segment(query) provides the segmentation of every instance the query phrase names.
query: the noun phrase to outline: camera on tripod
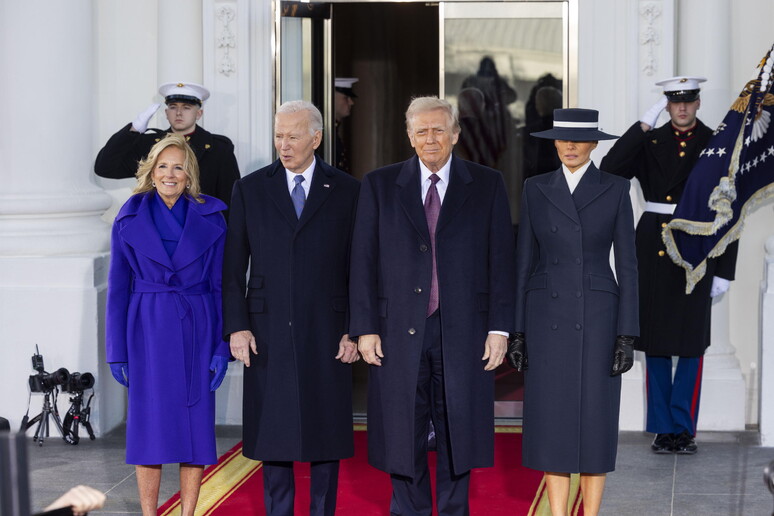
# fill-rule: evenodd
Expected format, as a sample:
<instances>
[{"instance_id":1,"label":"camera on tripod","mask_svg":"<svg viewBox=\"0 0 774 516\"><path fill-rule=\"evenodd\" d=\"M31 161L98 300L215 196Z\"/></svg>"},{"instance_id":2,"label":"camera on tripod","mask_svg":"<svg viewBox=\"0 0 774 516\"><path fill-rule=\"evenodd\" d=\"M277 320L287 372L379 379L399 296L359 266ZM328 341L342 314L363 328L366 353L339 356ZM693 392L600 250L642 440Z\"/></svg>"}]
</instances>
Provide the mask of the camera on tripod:
<instances>
[{"instance_id":1,"label":"camera on tripod","mask_svg":"<svg viewBox=\"0 0 774 516\"><path fill-rule=\"evenodd\" d=\"M37 424L37 428L33 438L41 447L45 438L49 437L49 427L48 420L50 416L62 435L63 440L70 444L75 445L79 443L79 425L83 425L86 429L91 440L95 438L90 422L90 404L93 397L93 392L84 405L83 400L83 391L94 387L95 381L94 376L87 372L83 373L77 372L70 374L66 368L61 368L51 373L45 371L44 361L36 344L36 352L31 356L32 368L38 372L29 377L30 392L45 394L42 412L27 422L27 414L22 421L22 431L26 430ZM57 406L57 397L60 385L64 392L70 393L70 406L63 423L60 418Z\"/></svg>"}]
</instances>

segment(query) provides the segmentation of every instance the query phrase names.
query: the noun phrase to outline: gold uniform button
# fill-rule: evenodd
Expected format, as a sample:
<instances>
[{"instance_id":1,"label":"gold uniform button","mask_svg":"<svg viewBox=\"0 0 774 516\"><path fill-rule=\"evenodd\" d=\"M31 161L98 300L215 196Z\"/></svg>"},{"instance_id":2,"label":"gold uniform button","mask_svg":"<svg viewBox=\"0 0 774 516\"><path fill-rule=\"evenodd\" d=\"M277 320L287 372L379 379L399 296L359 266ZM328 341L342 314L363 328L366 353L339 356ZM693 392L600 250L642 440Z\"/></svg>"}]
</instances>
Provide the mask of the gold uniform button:
<instances>
[{"instance_id":1,"label":"gold uniform button","mask_svg":"<svg viewBox=\"0 0 774 516\"><path fill-rule=\"evenodd\" d=\"M687 143L685 141L681 141L680 143L680 147L684 148L687 147Z\"/></svg>"},{"instance_id":2,"label":"gold uniform button","mask_svg":"<svg viewBox=\"0 0 774 516\"><path fill-rule=\"evenodd\" d=\"M665 255L665 251L661 250L658 253L659 256L662 257Z\"/></svg>"},{"instance_id":3,"label":"gold uniform button","mask_svg":"<svg viewBox=\"0 0 774 516\"><path fill-rule=\"evenodd\" d=\"M681 158L685 156L686 153L684 151L680 151L679 156L680 158L681 156Z\"/></svg>"},{"instance_id":4,"label":"gold uniform button","mask_svg":"<svg viewBox=\"0 0 774 516\"><path fill-rule=\"evenodd\" d=\"M211 147L211 145L209 144L205 144L205 149L210 149Z\"/></svg>"},{"instance_id":5,"label":"gold uniform button","mask_svg":"<svg viewBox=\"0 0 774 516\"><path fill-rule=\"evenodd\" d=\"M666 201L670 202L672 201L672 197L669 195L667 195L665 199L666 199Z\"/></svg>"},{"instance_id":6,"label":"gold uniform button","mask_svg":"<svg viewBox=\"0 0 774 516\"><path fill-rule=\"evenodd\" d=\"M667 227L667 223L662 223L661 226L662 228L666 228Z\"/></svg>"}]
</instances>

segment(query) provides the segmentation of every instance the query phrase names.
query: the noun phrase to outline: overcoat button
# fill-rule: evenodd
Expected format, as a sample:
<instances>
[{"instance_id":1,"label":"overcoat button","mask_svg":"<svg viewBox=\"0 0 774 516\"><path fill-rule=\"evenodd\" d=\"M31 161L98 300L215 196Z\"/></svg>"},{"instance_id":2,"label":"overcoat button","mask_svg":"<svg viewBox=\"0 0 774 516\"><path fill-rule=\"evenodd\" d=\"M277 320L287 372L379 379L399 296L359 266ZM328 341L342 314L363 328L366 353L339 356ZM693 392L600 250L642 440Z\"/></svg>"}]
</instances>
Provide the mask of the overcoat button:
<instances>
[{"instance_id":1,"label":"overcoat button","mask_svg":"<svg viewBox=\"0 0 774 516\"><path fill-rule=\"evenodd\" d=\"M581 260L580 258L576 258L575 263L577 264L581 264Z\"/></svg>"},{"instance_id":2,"label":"overcoat button","mask_svg":"<svg viewBox=\"0 0 774 516\"><path fill-rule=\"evenodd\" d=\"M580 291L576 291L576 296L577 298L581 298L582 296L582 292Z\"/></svg>"},{"instance_id":3,"label":"overcoat button","mask_svg":"<svg viewBox=\"0 0 774 516\"><path fill-rule=\"evenodd\" d=\"M554 291L554 293L553 291L551 295L553 299L558 297L558 293Z\"/></svg>"},{"instance_id":4,"label":"overcoat button","mask_svg":"<svg viewBox=\"0 0 774 516\"><path fill-rule=\"evenodd\" d=\"M664 250L660 250L659 252L658 250L658 256L662 257L666 254Z\"/></svg>"},{"instance_id":5,"label":"overcoat button","mask_svg":"<svg viewBox=\"0 0 774 516\"><path fill-rule=\"evenodd\" d=\"M576 330L580 330L582 329L582 325L580 324L576 324L575 326Z\"/></svg>"},{"instance_id":6,"label":"overcoat button","mask_svg":"<svg viewBox=\"0 0 774 516\"><path fill-rule=\"evenodd\" d=\"M580 230L580 226L576 226L578 225L574 226L574 231L579 232Z\"/></svg>"},{"instance_id":7,"label":"overcoat button","mask_svg":"<svg viewBox=\"0 0 774 516\"><path fill-rule=\"evenodd\" d=\"M419 248L421 252L426 252L428 250L428 246L424 244L421 244Z\"/></svg>"},{"instance_id":8,"label":"overcoat button","mask_svg":"<svg viewBox=\"0 0 774 516\"><path fill-rule=\"evenodd\" d=\"M552 226L551 229L552 232L557 232L558 228L556 226Z\"/></svg>"},{"instance_id":9,"label":"overcoat button","mask_svg":"<svg viewBox=\"0 0 774 516\"><path fill-rule=\"evenodd\" d=\"M413 328L410 328L408 331L408 332L410 335L414 335L416 332L417 331Z\"/></svg>"},{"instance_id":10,"label":"overcoat button","mask_svg":"<svg viewBox=\"0 0 774 516\"><path fill-rule=\"evenodd\" d=\"M552 330L557 330L558 326L557 324L553 324L551 327Z\"/></svg>"},{"instance_id":11,"label":"overcoat button","mask_svg":"<svg viewBox=\"0 0 774 516\"><path fill-rule=\"evenodd\" d=\"M417 286L414 290L414 293L419 294L422 292L422 288L418 287Z\"/></svg>"},{"instance_id":12,"label":"overcoat button","mask_svg":"<svg viewBox=\"0 0 774 516\"><path fill-rule=\"evenodd\" d=\"M554 258L553 260L553 264L556 265L560 262L559 261L558 258Z\"/></svg>"}]
</instances>

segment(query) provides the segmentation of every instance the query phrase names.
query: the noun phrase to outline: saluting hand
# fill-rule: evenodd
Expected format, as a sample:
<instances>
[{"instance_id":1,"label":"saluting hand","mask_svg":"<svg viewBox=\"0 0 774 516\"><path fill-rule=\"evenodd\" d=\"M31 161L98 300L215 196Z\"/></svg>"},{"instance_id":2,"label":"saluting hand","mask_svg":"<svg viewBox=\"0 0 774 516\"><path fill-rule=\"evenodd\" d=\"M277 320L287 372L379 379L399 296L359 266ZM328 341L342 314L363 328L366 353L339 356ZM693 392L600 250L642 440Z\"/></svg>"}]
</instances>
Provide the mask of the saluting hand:
<instances>
[{"instance_id":1,"label":"saluting hand","mask_svg":"<svg viewBox=\"0 0 774 516\"><path fill-rule=\"evenodd\" d=\"M385 358L382 350L380 336L377 334L359 335L357 348L364 361L370 365L381 366L381 358Z\"/></svg>"},{"instance_id":2,"label":"saluting hand","mask_svg":"<svg viewBox=\"0 0 774 516\"><path fill-rule=\"evenodd\" d=\"M344 334L340 340L338 353L335 357L335 359L339 360L343 363L348 364L356 362L359 358L357 348L357 344L349 339L349 334Z\"/></svg>"},{"instance_id":3,"label":"saluting hand","mask_svg":"<svg viewBox=\"0 0 774 516\"><path fill-rule=\"evenodd\" d=\"M246 367L250 367L250 351L257 356L257 350L256 341L251 331L247 330L243 330L232 333L229 340L230 352L235 359L243 362Z\"/></svg>"},{"instance_id":4,"label":"saluting hand","mask_svg":"<svg viewBox=\"0 0 774 516\"><path fill-rule=\"evenodd\" d=\"M503 362L507 346L507 337L494 333L488 335L485 344L485 351L482 360L488 360L487 364L483 367L485 371L490 371L495 369Z\"/></svg>"}]
</instances>

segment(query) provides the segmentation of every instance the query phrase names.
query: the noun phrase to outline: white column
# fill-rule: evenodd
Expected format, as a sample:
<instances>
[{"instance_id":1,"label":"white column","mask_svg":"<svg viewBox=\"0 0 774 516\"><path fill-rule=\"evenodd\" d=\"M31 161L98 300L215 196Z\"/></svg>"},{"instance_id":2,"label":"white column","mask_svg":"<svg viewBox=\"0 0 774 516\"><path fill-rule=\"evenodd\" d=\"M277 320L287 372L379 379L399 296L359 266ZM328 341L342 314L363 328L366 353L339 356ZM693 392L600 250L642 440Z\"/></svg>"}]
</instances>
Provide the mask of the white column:
<instances>
[{"instance_id":1,"label":"white column","mask_svg":"<svg viewBox=\"0 0 774 516\"><path fill-rule=\"evenodd\" d=\"M774 445L774 234L767 239L765 247L764 277L761 285L760 304L761 337L760 356L760 387L759 404L761 445L769 447Z\"/></svg>"},{"instance_id":2,"label":"white column","mask_svg":"<svg viewBox=\"0 0 774 516\"><path fill-rule=\"evenodd\" d=\"M158 0L158 76L160 84L171 82L186 81L198 83L203 83L202 60L203 51L202 40L202 2L187 0Z\"/></svg>"},{"instance_id":3,"label":"white column","mask_svg":"<svg viewBox=\"0 0 774 516\"><path fill-rule=\"evenodd\" d=\"M94 93L92 66L93 44L92 1L73 0L66 2L48 2L43 9L37 2L0 2L0 31L4 44L0 46L0 120L0 161L2 185L0 192L0 342L3 350L0 371L5 391L0 400L0 414L17 426L27 406L27 377L33 373L29 359L38 343L49 372L64 366L71 371L92 372L97 378L97 394L91 421L99 433L106 413L101 402L112 388L106 383L102 331L98 321L103 320L109 226L99 219L112 201L92 180L93 151L92 142ZM30 416L40 413L43 396L32 394ZM69 405L67 396L60 396L59 407L63 416Z\"/></svg>"},{"instance_id":4,"label":"white column","mask_svg":"<svg viewBox=\"0 0 774 516\"><path fill-rule=\"evenodd\" d=\"M677 73L695 75L707 77L708 81L702 85L700 117L705 124L711 128L716 127L725 115L734 96L731 90L731 0L684 0L678 3L678 32ZM713 301L711 346L705 354L701 404L698 426L699 430L743 430L745 426L745 413L746 387L734 346L730 343L729 320L729 297L734 295L732 282L732 291ZM696 23L696 12L702 12L702 23Z\"/></svg>"}]
</instances>

